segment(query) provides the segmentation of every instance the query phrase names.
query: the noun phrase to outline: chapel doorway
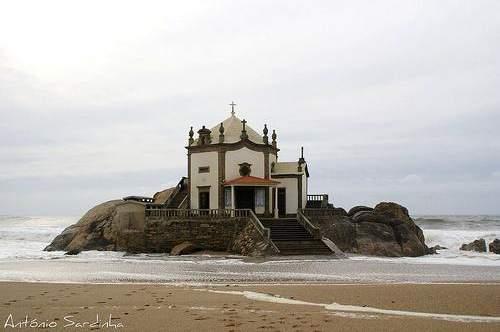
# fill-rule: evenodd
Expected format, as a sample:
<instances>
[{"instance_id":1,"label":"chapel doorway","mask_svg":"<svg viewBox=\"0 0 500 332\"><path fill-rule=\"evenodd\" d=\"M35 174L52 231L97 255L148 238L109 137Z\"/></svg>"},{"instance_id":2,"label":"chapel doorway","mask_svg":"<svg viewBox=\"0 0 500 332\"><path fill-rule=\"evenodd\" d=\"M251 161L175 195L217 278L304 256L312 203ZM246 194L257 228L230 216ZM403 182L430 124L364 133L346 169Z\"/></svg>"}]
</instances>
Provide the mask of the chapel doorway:
<instances>
[{"instance_id":1,"label":"chapel doorway","mask_svg":"<svg viewBox=\"0 0 500 332\"><path fill-rule=\"evenodd\" d=\"M199 195L199 209L210 209L210 194L209 190L200 190Z\"/></svg>"},{"instance_id":2,"label":"chapel doorway","mask_svg":"<svg viewBox=\"0 0 500 332\"><path fill-rule=\"evenodd\" d=\"M255 199L254 197L255 191L253 187L237 187L235 188L236 208L239 209L251 209L255 212Z\"/></svg>"},{"instance_id":3,"label":"chapel doorway","mask_svg":"<svg viewBox=\"0 0 500 332\"><path fill-rule=\"evenodd\" d=\"M286 188L278 188L278 208L279 216L282 217L286 216Z\"/></svg>"}]
</instances>

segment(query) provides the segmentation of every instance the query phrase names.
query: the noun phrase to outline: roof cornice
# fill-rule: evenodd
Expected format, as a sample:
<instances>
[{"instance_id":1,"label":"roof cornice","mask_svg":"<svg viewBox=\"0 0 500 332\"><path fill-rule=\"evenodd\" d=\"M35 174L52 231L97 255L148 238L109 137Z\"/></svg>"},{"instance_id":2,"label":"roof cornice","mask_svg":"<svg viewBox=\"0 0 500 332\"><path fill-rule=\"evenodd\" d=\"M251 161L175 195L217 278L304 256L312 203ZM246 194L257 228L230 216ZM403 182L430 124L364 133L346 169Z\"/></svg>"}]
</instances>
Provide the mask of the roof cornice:
<instances>
[{"instance_id":1,"label":"roof cornice","mask_svg":"<svg viewBox=\"0 0 500 332\"><path fill-rule=\"evenodd\" d=\"M244 138L237 142L231 143L219 143L200 145L193 145L184 147L190 152L198 152L221 151L233 151L245 147L251 150L256 151L263 152L267 151L275 154L280 151L277 147L269 144L259 144L254 142L247 138Z\"/></svg>"}]
</instances>

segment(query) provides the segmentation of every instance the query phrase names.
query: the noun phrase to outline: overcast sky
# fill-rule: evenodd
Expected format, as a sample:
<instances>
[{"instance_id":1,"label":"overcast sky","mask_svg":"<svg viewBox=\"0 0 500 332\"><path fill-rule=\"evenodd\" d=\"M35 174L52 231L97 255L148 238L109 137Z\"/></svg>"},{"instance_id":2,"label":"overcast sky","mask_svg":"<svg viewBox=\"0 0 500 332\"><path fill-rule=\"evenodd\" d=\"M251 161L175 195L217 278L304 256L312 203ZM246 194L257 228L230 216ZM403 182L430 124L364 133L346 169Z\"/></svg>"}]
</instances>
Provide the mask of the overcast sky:
<instances>
[{"instance_id":1,"label":"overcast sky","mask_svg":"<svg viewBox=\"0 0 500 332\"><path fill-rule=\"evenodd\" d=\"M415 214L500 214L500 1L174 1L15 1L0 3L0 214L31 215L79 215L99 202L132 194L152 196L155 192L175 184L186 172L186 144L189 127L213 126L230 115L229 103L234 99L238 116L259 132L265 123L277 130L281 161L295 161L303 144L311 175L309 193L330 193L335 205L344 207L390 200L402 203Z\"/></svg>"}]
</instances>

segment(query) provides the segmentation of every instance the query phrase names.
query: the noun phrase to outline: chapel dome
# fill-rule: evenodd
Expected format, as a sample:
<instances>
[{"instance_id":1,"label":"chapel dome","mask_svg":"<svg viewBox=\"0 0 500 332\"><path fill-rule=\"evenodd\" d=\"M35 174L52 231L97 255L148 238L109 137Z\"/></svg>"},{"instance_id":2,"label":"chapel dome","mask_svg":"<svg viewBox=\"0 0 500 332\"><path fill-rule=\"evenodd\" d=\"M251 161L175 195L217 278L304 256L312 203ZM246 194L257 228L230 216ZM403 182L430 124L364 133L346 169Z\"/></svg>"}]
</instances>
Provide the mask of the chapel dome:
<instances>
[{"instance_id":1,"label":"chapel dome","mask_svg":"<svg viewBox=\"0 0 500 332\"><path fill-rule=\"evenodd\" d=\"M233 114L222 122L224 129L224 143L233 143L237 142L241 140L240 136L243 128L242 120ZM247 124L245 124L245 128L248 136L248 139L253 142L259 144L263 144L264 142L263 136L262 136ZM220 124L219 124L212 128L211 127L212 142L216 144L219 133Z\"/></svg>"}]
</instances>

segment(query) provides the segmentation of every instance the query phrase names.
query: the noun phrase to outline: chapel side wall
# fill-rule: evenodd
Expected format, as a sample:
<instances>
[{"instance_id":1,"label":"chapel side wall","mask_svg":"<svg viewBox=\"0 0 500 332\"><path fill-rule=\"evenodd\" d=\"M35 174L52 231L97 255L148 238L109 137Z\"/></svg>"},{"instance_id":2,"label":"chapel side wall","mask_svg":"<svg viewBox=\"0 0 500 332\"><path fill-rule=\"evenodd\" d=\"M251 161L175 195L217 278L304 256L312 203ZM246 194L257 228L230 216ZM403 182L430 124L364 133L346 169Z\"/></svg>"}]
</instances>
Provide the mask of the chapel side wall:
<instances>
[{"instance_id":1,"label":"chapel side wall","mask_svg":"<svg viewBox=\"0 0 500 332\"><path fill-rule=\"evenodd\" d=\"M298 193L297 189L298 185L297 181L300 180L295 177L291 178L280 178L275 180L279 181L278 188L286 188L286 214L296 214L298 206Z\"/></svg>"},{"instance_id":2,"label":"chapel side wall","mask_svg":"<svg viewBox=\"0 0 500 332\"><path fill-rule=\"evenodd\" d=\"M198 209L198 194L199 192L198 187L210 186L210 209L218 209L218 196L219 192L218 179L218 152L211 152L207 152L191 153L191 168L190 191L190 200L192 209ZM209 167L209 173L199 173L199 167L206 167Z\"/></svg>"},{"instance_id":3,"label":"chapel side wall","mask_svg":"<svg viewBox=\"0 0 500 332\"><path fill-rule=\"evenodd\" d=\"M264 154L265 153L251 150L245 147L241 148L241 149L233 151L227 151L225 159L225 173L226 180L234 179L235 178L240 177L239 170L239 164L246 162L252 164L251 169L251 175L257 177L263 178L265 174L264 167Z\"/></svg>"}]
</instances>

